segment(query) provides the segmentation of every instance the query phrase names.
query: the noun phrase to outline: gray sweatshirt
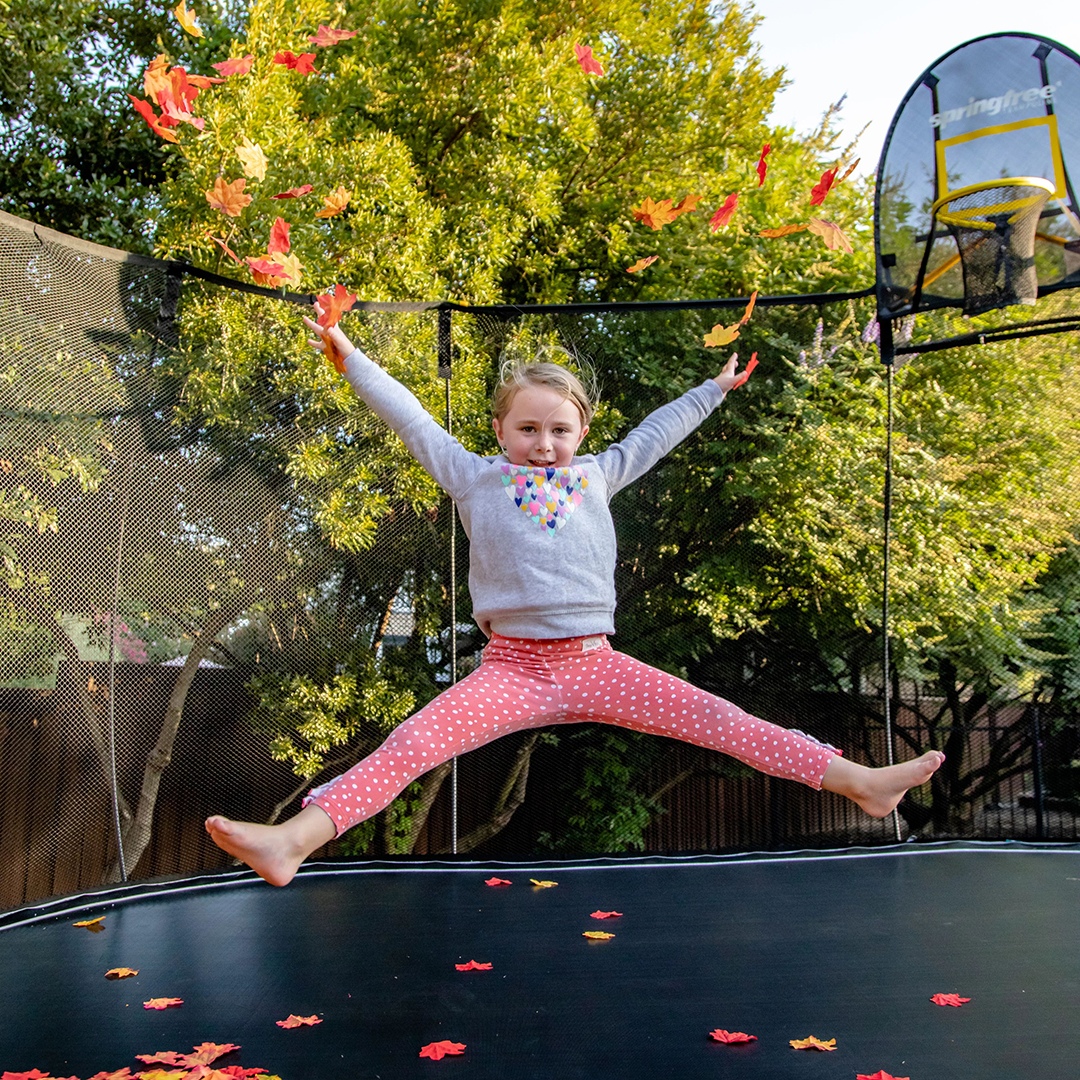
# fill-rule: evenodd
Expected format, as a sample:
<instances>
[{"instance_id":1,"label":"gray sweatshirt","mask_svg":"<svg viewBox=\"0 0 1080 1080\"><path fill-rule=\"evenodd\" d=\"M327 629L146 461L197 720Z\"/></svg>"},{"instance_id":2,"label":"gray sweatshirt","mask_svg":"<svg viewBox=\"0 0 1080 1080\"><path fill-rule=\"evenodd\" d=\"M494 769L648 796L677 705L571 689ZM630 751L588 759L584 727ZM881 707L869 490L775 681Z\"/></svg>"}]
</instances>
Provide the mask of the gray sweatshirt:
<instances>
[{"instance_id":1,"label":"gray sweatshirt","mask_svg":"<svg viewBox=\"0 0 1080 1080\"><path fill-rule=\"evenodd\" d=\"M455 502L471 546L469 584L475 619L484 634L533 639L554 639L614 632L616 539L608 504L612 496L644 473L703 422L723 399L724 393L712 379L651 413L621 441L599 454L575 456L571 465L560 469L510 465L504 455L483 457L467 450L428 413L413 394L357 349L346 360L346 377L360 398L398 434L410 452Z\"/></svg>"}]
</instances>

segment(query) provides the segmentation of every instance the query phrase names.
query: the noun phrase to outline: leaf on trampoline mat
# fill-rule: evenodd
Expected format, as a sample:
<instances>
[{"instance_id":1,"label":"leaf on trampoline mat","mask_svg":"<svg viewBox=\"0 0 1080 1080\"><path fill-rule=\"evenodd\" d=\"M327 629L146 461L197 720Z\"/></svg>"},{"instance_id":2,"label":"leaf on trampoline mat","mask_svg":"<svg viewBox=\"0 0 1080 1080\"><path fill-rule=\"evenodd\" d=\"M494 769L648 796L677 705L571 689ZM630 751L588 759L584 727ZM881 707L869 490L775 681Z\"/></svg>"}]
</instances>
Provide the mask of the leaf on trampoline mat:
<instances>
[{"instance_id":1,"label":"leaf on trampoline mat","mask_svg":"<svg viewBox=\"0 0 1080 1080\"><path fill-rule=\"evenodd\" d=\"M722 227L728 224L737 208L739 193L735 192L727 196L726 200L717 210L710 220L710 225L714 233Z\"/></svg>"},{"instance_id":2,"label":"leaf on trampoline mat","mask_svg":"<svg viewBox=\"0 0 1080 1080\"><path fill-rule=\"evenodd\" d=\"M829 192L836 178L838 167L825 170L817 184L812 188L811 192L810 205L821 205Z\"/></svg>"},{"instance_id":3,"label":"leaf on trampoline mat","mask_svg":"<svg viewBox=\"0 0 1080 1080\"><path fill-rule=\"evenodd\" d=\"M794 233L806 230L809 226L805 223L800 224L792 223L774 228L761 230L758 235L765 238L777 238L793 234Z\"/></svg>"},{"instance_id":4,"label":"leaf on trampoline mat","mask_svg":"<svg viewBox=\"0 0 1080 1080\"><path fill-rule=\"evenodd\" d=\"M855 1080L911 1080L907 1077L895 1077L887 1073L883 1070L873 1074L858 1074Z\"/></svg>"},{"instance_id":5,"label":"leaf on trampoline mat","mask_svg":"<svg viewBox=\"0 0 1080 1080\"><path fill-rule=\"evenodd\" d=\"M599 76L603 76L605 72L599 61L593 56L591 47L574 44L574 50L577 61L584 73L589 74L594 74Z\"/></svg>"},{"instance_id":6,"label":"leaf on trampoline mat","mask_svg":"<svg viewBox=\"0 0 1080 1080\"><path fill-rule=\"evenodd\" d=\"M490 970L494 969L492 963L482 963L471 960L464 964L455 964L457 971Z\"/></svg>"},{"instance_id":7,"label":"leaf on trampoline mat","mask_svg":"<svg viewBox=\"0 0 1080 1080\"><path fill-rule=\"evenodd\" d=\"M715 324L710 332L705 335L703 341L705 347L715 348L724 346L734 341L739 335L741 323L736 323L729 327L725 327L721 324Z\"/></svg>"},{"instance_id":8,"label":"leaf on trampoline mat","mask_svg":"<svg viewBox=\"0 0 1080 1080\"><path fill-rule=\"evenodd\" d=\"M599 919L606 919L610 918L621 917L623 913L616 911L604 911L598 910L590 914L590 918Z\"/></svg>"},{"instance_id":9,"label":"leaf on trampoline mat","mask_svg":"<svg viewBox=\"0 0 1080 1080\"><path fill-rule=\"evenodd\" d=\"M111 1072L106 1071L102 1071L88 1078L88 1080L133 1080L134 1075L127 1066L119 1070Z\"/></svg>"},{"instance_id":10,"label":"leaf on trampoline mat","mask_svg":"<svg viewBox=\"0 0 1080 1080\"><path fill-rule=\"evenodd\" d=\"M153 1010L162 1010L172 1007L177 1007L183 1004L183 999L177 998L159 997L161 998L153 998L143 1003L144 1009Z\"/></svg>"},{"instance_id":11,"label":"leaf on trampoline mat","mask_svg":"<svg viewBox=\"0 0 1080 1080\"><path fill-rule=\"evenodd\" d=\"M493 877L485 880L484 884L491 887L508 886L512 884L510 880L498 878L499 877Z\"/></svg>"},{"instance_id":12,"label":"leaf on trampoline mat","mask_svg":"<svg viewBox=\"0 0 1080 1080\"><path fill-rule=\"evenodd\" d=\"M447 1040L444 1040L428 1044L421 1048L419 1056L438 1060L447 1055L461 1055L466 1048L466 1044L457 1043Z\"/></svg>"},{"instance_id":13,"label":"leaf on trampoline mat","mask_svg":"<svg viewBox=\"0 0 1080 1080\"><path fill-rule=\"evenodd\" d=\"M588 931L583 933L583 936L591 940L607 940L613 938L615 935L611 933L599 931Z\"/></svg>"},{"instance_id":14,"label":"leaf on trampoline mat","mask_svg":"<svg viewBox=\"0 0 1080 1080\"><path fill-rule=\"evenodd\" d=\"M126 967L119 967L106 971L105 978L113 980L122 979L135 976L139 973L137 969L133 969Z\"/></svg>"},{"instance_id":15,"label":"leaf on trampoline mat","mask_svg":"<svg viewBox=\"0 0 1080 1080\"><path fill-rule=\"evenodd\" d=\"M184 1080L189 1074L189 1070L181 1068L172 1070L158 1069L137 1074L140 1080Z\"/></svg>"},{"instance_id":16,"label":"leaf on trampoline mat","mask_svg":"<svg viewBox=\"0 0 1080 1080\"><path fill-rule=\"evenodd\" d=\"M85 928L92 932L97 933L105 930L104 922L105 916L102 916L95 919L79 921L72 924L74 927Z\"/></svg>"},{"instance_id":17,"label":"leaf on trampoline mat","mask_svg":"<svg viewBox=\"0 0 1080 1080\"><path fill-rule=\"evenodd\" d=\"M842 250L848 253L853 253L853 248L850 241L839 227L833 222L824 219L810 218L807 226L810 232L821 237L827 248L831 250Z\"/></svg>"},{"instance_id":18,"label":"leaf on trampoline mat","mask_svg":"<svg viewBox=\"0 0 1080 1080\"><path fill-rule=\"evenodd\" d=\"M658 259L658 256L653 256L645 257L638 260L632 265L626 268L626 272L631 273L637 273L649 266Z\"/></svg>"},{"instance_id":19,"label":"leaf on trampoline mat","mask_svg":"<svg viewBox=\"0 0 1080 1080\"><path fill-rule=\"evenodd\" d=\"M215 180L214 186L204 192L207 201L211 207L230 217L239 216L242 210L252 202L252 197L243 191L247 179L243 177L227 183L220 174Z\"/></svg>"},{"instance_id":20,"label":"leaf on trampoline mat","mask_svg":"<svg viewBox=\"0 0 1080 1080\"><path fill-rule=\"evenodd\" d=\"M3 1080L52 1080L48 1072L42 1072L36 1068L25 1072L13 1073L15 1072L3 1072Z\"/></svg>"},{"instance_id":21,"label":"leaf on trampoline mat","mask_svg":"<svg viewBox=\"0 0 1080 1080\"><path fill-rule=\"evenodd\" d=\"M833 1051L837 1049L835 1038L825 1041L820 1040L813 1036L802 1039L790 1040L790 1045L795 1049L803 1049L825 1051Z\"/></svg>"},{"instance_id":22,"label":"leaf on trampoline mat","mask_svg":"<svg viewBox=\"0 0 1080 1080\"><path fill-rule=\"evenodd\" d=\"M317 1015L313 1015L306 1017L302 1017L291 1013L285 1021L280 1020L275 1022L278 1027L289 1029L304 1026L313 1026L324 1022Z\"/></svg>"},{"instance_id":23,"label":"leaf on trampoline mat","mask_svg":"<svg viewBox=\"0 0 1080 1080\"><path fill-rule=\"evenodd\" d=\"M558 882L547 880L530 879L531 883L538 888L549 888L557 886Z\"/></svg>"},{"instance_id":24,"label":"leaf on trampoline mat","mask_svg":"<svg viewBox=\"0 0 1080 1080\"><path fill-rule=\"evenodd\" d=\"M948 1006L959 1007L963 1004L970 1001L970 998L961 997L954 993L938 993L929 998L932 1002L940 1006Z\"/></svg>"},{"instance_id":25,"label":"leaf on trampoline mat","mask_svg":"<svg viewBox=\"0 0 1080 1080\"><path fill-rule=\"evenodd\" d=\"M710 1032L710 1037L716 1041L729 1044L743 1043L757 1040L757 1036L752 1035L742 1032L731 1032L725 1029L718 1029Z\"/></svg>"},{"instance_id":26,"label":"leaf on trampoline mat","mask_svg":"<svg viewBox=\"0 0 1080 1080\"><path fill-rule=\"evenodd\" d=\"M291 188L284 192L269 196L273 199L285 199L298 198L307 194L313 190L313 185L309 184L306 184Z\"/></svg>"},{"instance_id":27,"label":"leaf on trampoline mat","mask_svg":"<svg viewBox=\"0 0 1080 1080\"><path fill-rule=\"evenodd\" d=\"M317 301L323 310L322 314L318 319L318 325L324 329L328 329L336 325L340 319L341 315L351 309L357 298L356 294L351 294L344 286L337 284L333 293L322 294L317 297Z\"/></svg>"},{"instance_id":28,"label":"leaf on trampoline mat","mask_svg":"<svg viewBox=\"0 0 1080 1080\"><path fill-rule=\"evenodd\" d=\"M186 1055L173 1051L164 1051L146 1055L136 1055L136 1059L148 1064L155 1064L160 1063L164 1064L177 1065L182 1064Z\"/></svg>"},{"instance_id":29,"label":"leaf on trampoline mat","mask_svg":"<svg viewBox=\"0 0 1080 1080\"><path fill-rule=\"evenodd\" d=\"M217 1044L205 1042L193 1047L193 1053L183 1055L179 1064L192 1068L199 1065L210 1064L230 1052L241 1048L239 1044Z\"/></svg>"}]
</instances>

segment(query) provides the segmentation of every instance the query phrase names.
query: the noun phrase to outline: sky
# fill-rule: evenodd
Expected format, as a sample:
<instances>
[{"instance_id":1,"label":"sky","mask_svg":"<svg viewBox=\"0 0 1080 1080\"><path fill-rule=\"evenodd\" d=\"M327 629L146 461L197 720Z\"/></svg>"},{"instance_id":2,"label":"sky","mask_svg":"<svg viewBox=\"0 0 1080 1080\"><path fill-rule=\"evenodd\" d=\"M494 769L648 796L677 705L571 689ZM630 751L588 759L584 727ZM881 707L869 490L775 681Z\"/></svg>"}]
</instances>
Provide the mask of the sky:
<instances>
[{"instance_id":1,"label":"sky","mask_svg":"<svg viewBox=\"0 0 1080 1080\"><path fill-rule=\"evenodd\" d=\"M865 124L870 123L855 152L862 157L859 173L874 172L892 117L910 86L938 57L972 38L1005 31L1042 34L1080 53L1080 6L1073 3L1042 6L1009 0L907 0L903 3L873 3L866 0L755 0L754 8L762 20L755 33L763 63L770 69L785 66L790 84L778 97L770 122L804 132L814 128L829 105L846 94L841 120L845 136L852 138Z\"/></svg>"}]
</instances>

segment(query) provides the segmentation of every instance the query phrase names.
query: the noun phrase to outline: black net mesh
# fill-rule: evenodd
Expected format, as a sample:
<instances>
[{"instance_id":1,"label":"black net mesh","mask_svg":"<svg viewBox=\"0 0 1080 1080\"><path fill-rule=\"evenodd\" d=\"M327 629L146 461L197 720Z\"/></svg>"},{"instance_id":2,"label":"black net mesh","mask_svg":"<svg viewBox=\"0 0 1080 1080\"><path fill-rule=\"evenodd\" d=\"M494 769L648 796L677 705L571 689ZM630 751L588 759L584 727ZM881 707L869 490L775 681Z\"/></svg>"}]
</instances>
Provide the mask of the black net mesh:
<instances>
[{"instance_id":1,"label":"black net mesh","mask_svg":"<svg viewBox=\"0 0 1080 1080\"><path fill-rule=\"evenodd\" d=\"M0 220L2 607L0 652L0 908L128 876L146 877L228 864L201 827L209 812L269 823L296 812L301 794L369 753L395 725L477 664L483 638L472 622L467 584L468 544L449 501L322 359L307 348L294 304L69 240L6 217ZM880 604L884 430L882 377L860 332L872 311L851 298L828 304L761 304L739 343L776 358L755 376L761 392L742 394L611 504L620 541L616 647L784 725L801 729L875 765L888 759L882 707ZM892 840L893 820L873 820L846 801L755 773L731 760L677 742L592 724L508 736L428 774L385 811L330 846L329 854L530 856L535 854L818 846ZM346 315L345 330L477 453L495 452L488 402L501 358L556 345L596 371L605 396L585 449L603 448L662 403L716 373L720 363L700 342L713 323L735 321L743 302L583 311L469 312L391 304ZM1074 718L1044 714L1039 744L1028 704L971 706L955 746L979 781L934 827L961 835L1077 837L1068 764L1076 755ZM954 716L904 681L895 684L896 745L901 756L954 736ZM1034 745L1060 773L1058 809L1023 801L1038 789ZM936 477L911 473L912 497L897 513L920 514ZM927 826L930 813L912 809L900 824L906 836ZM841 420L860 433L841 448L829 432ZM807 505L820 509L818 533L802 522ZM839 556L828 534L839 529L851 543ZM1036 483L1021 515L1044 500Z\"/></svg>"}]
</instances>

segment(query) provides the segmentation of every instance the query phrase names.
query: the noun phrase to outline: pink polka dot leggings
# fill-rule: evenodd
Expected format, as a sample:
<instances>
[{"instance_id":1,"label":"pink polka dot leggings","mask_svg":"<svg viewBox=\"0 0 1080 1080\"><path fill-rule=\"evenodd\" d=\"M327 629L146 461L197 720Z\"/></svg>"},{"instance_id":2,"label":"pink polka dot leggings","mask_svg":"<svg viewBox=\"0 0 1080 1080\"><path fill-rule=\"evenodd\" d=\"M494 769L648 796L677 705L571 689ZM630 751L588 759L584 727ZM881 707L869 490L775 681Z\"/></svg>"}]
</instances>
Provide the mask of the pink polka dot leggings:
<instances>
[{"instance_id":1,"label":"pink polka dot leggings","mask_svg":"<svg viewBox=\"0 0 1080 1080\"><path fill-rule=\"evenodd\" d=\"M826 767L839 751L808 736L756 718L723 699L612 649L605 636L550 640L517 639L494 635L483 651L481 666L397 727L382 746L343 775L311 791L304 804L317 804L334 822L338 835L386 807L408 784L441 763L511 732L554 724L590 721L614 724L640 732L664 735L723 752L769 775L792 779L819 789Z\"/></svg>"}]
</instances>

